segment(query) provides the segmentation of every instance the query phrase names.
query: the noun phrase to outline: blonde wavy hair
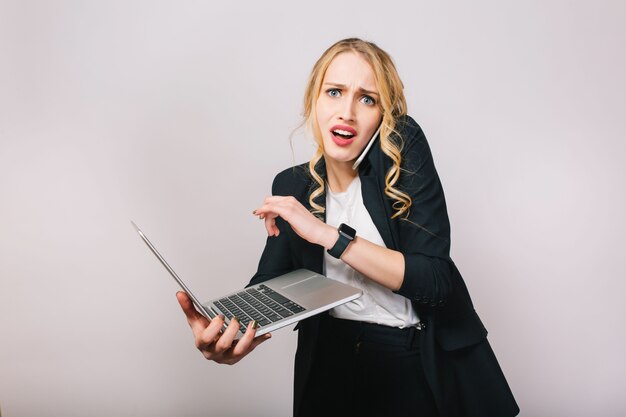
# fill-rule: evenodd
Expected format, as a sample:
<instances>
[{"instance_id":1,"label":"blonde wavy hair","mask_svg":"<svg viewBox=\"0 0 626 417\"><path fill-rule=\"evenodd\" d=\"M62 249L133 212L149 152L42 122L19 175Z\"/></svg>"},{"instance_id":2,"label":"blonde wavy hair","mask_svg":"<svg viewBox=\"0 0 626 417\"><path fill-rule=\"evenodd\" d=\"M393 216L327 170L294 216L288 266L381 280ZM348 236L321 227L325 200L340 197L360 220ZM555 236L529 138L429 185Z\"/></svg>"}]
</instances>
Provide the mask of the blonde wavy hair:
<instances>
[{"instance_id":1,"label":"blonde wavy hair","mask_svg":"<svg viewBox=\"0 0 626 417\"><path fill-rule=\"evenodd\" d=\"M349 38L337 42L326 50L315 64L310 75L305 92L303 113L307 130L312 134L318 145L316 152L308 164L310 174L318 186L310 193L309 202L315 215L325 213L325 207L314 201L324 193L325 185L322 160L324 152L323 141L316 116L315 107L327 69L334 58L341 53L350 52L358 54L369 63L375 75L376 85L380 98L378 104L382 114L382 120L379 138L382 151L392 160L393 164L385 176L385 194L393 200L394 218L401 216L406 217L412 204L410 196L394 187L400 177L401 163L402 139L395 129L398 118L407 114L407 105L403 90L403 85L390 55L373 43L356 38Z\"/></svg>"}]
</instances>

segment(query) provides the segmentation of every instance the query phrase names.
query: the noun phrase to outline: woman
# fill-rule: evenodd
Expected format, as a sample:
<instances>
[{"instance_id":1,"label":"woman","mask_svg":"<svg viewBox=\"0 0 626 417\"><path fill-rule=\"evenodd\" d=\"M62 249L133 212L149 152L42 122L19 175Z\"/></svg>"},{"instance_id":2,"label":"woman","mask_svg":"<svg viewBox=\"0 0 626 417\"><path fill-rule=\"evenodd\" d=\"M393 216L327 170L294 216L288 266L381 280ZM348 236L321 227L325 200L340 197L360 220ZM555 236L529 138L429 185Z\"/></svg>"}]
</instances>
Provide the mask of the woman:
<instances>
[{"instance_id":1,"label":"woman","mask_svg":"<svg viewBox=\"0 0 626 417\"><path fill-rule=\"evenodd\" d=\"M400 79L389 55L374 44L357 39L345 39L331 46L316 62L307 86L304 102L304 118L319 147L311 162L279 172L273 183L272 194L253 213L263 219L269 236L253 284L299 268L306 268L361 288L365 294L356 300L299 323L295 370L294 416L342 415L403 416L514 416L519 410L486 338L487 333L475 312L464 282L449 255L449 224L443 192L424 133L408 115ZM234 364L271 336L256 337L252 322L242 339L233 344L238 325L235 320L221 333L222 316L210 322L197 313L184 293L177 296L193 330L197 346L208 360Z\"/></svg>"}]
</instances>

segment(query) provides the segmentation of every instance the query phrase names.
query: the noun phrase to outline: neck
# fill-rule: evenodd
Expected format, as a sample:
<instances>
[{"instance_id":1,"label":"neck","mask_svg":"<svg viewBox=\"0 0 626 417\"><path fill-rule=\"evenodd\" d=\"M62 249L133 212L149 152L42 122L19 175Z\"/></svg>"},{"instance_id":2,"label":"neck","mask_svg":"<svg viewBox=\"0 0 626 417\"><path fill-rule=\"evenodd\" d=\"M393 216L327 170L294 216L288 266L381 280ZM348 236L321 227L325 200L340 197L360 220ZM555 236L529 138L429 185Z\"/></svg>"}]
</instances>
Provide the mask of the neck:
<instances>
[{"instance_id":1,"label":"neck","mask_svg":"<svg viewBox=\"0 0 626 417\"><path fill-rule=\"evenodd\" d=\"M352 162L340 163L330 163L326 160L326 169L328 185L333 192L337 193L346 191L348 187L359 173L357 171L352 169Z\"/></svg>"}]
</instances>

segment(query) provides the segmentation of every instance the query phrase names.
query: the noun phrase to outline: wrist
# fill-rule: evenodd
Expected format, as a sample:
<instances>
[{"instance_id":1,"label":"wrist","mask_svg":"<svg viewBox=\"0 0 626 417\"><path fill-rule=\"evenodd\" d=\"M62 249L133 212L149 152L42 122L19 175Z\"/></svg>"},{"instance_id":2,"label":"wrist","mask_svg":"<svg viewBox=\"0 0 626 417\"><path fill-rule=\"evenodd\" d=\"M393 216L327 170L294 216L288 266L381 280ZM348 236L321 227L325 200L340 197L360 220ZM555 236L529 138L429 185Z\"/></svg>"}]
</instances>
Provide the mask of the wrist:
<instances>
[{"instance_id":1,"label":"wrist","mask_svg":"<svg viewBox=\"0 0 626 417\"><path fill-rule=\"evenodd\" d=\"M338 236L332 248L326 250L333 258L341 259L341 257L350 244L353 242L356 237L356 230L343 222L337 229Z\"/></svg>"},{"instance_id":2,"label":"wrist","mask_svg":"<svg viewBox=\"0 0 626 417\"><path fill-rule=\"evenodd\" d=\"M327 250L333 247L337 241L339 237L337 230L335 227L325 224L325 227L322 234L321 233L319 244Z\"/></svg>"}]
</instances>

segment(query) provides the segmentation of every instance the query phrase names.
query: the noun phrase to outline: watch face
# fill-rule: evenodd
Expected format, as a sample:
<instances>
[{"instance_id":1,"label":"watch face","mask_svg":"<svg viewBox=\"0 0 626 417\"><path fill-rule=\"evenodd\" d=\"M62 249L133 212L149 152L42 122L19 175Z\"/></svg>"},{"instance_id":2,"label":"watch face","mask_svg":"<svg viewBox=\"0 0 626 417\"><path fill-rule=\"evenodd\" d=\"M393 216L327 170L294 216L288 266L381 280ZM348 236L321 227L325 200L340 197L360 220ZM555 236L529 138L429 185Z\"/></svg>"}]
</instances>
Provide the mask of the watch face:
<instances>
[{"instance_id":1,"label":"watch face","mask_svg":"<svg viewBox=\"0 0 626 417\"><path fill-rule=\"evenodd\" d=\"M351 240L355 239L356 234L356 230L347 225L342 223L338 228L338 232Z\"/></svg>"}]
</instances>

